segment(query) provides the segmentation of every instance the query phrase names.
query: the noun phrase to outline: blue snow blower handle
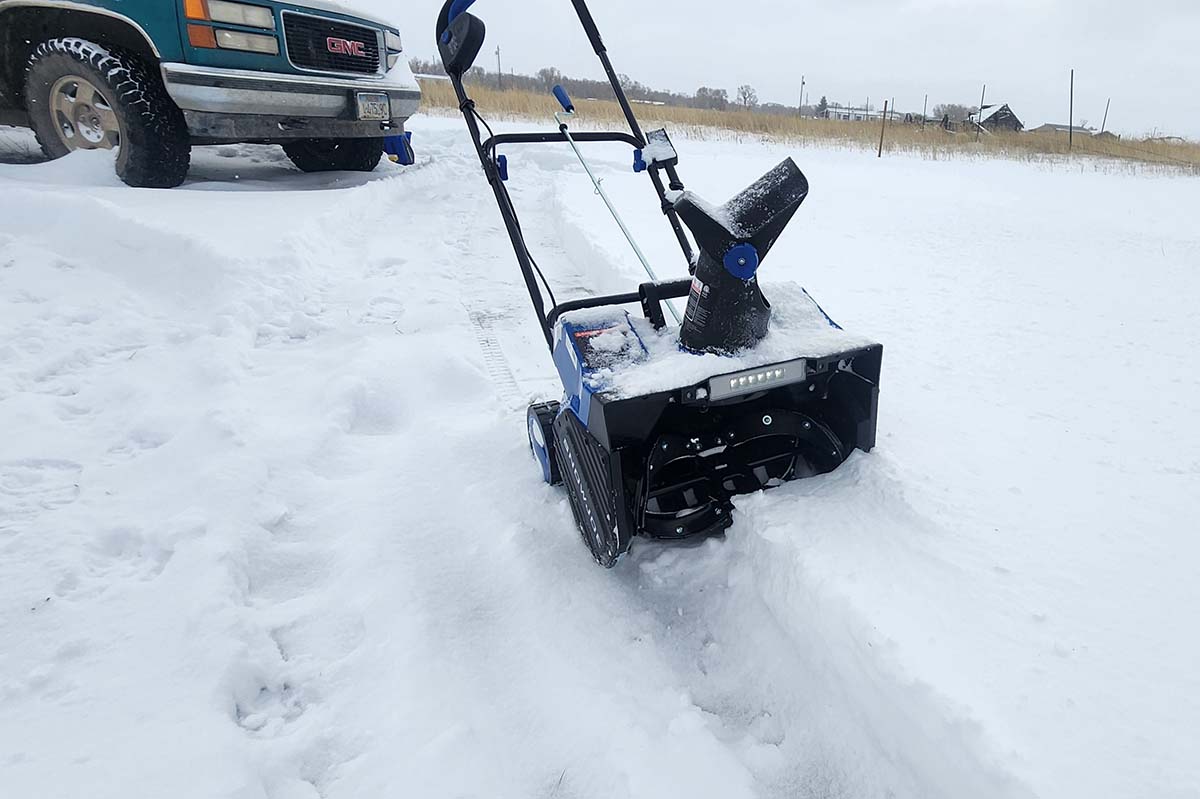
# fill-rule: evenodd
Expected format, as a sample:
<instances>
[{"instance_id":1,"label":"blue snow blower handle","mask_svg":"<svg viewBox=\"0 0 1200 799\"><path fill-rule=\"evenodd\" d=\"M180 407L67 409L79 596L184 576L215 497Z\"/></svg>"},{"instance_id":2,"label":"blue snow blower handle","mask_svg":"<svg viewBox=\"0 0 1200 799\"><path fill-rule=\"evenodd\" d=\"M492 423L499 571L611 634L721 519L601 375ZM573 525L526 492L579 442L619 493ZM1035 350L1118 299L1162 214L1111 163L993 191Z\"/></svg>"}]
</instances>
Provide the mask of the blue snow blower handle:
<instances>
[{"instance_id":1,"label":"blue snow blower handle","mask_svg":"<svg viewBox=\"0 0 1200 799\"><path fill-rule=\"evenodd\" d=\"M450 6L447 20L447 24L452 24L456 18L472 6L476 0L453 0Z\"/></svg>"},{"instance_id":2,"label":"blue snow blower handle","mask_svg":"<svg viewBox=\"0 0 1200 799\"><path fill-rule=\"evenodd\" d=\"M447 16L446 23L446 28L440 33L439 40L442 44L449 44L451 40L451 33L449 29L456 19L474 4L475 0L451 0L449 7L446 11Z\"/></svg>"},{"instance_id":3,"label":"blue snow blower handle","mask_svg":"<svg viewBox=\"0 0 1200 799\"><path fill-rule=\"evenodd\" d=\"M569 114L574 113L575 108L566 90L560 85L555 85L552 91L553 95L559 102L565 112Z\"/></svg>"}]
</instances>

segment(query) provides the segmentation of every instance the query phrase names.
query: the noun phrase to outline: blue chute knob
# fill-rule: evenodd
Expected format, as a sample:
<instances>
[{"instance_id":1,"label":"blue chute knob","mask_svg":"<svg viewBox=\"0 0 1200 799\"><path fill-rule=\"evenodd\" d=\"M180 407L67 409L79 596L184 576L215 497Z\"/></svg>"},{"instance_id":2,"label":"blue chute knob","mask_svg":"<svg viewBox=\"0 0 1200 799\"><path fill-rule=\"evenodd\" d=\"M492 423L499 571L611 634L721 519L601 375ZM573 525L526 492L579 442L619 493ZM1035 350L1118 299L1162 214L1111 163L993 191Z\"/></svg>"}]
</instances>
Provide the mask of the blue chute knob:
<instances>
[{"instance_id":1,"label":"blue chute knob","mask_svg":"<svg viewBox=\"0 0 1200 799\"><path fill-rule=\"evenodd\" d=\"M752 243L742 243L733 246L726 253L723 260L726 270L735 277L744 280L750 280L755 274L760 262L759 253Z\"/></svg>"}]
</instances>

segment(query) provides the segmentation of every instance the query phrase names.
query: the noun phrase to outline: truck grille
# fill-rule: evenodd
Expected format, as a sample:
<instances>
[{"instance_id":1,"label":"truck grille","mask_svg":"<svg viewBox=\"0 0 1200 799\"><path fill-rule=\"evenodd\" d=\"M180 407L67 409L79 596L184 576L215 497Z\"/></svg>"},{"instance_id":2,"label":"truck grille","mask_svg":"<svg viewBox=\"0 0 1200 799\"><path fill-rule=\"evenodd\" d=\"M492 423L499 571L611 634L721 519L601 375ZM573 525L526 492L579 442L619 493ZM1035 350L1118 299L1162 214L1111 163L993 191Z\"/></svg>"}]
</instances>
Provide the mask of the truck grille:
<instances>
[{"instance_id":1,"label":"truck grille","mask_svg":"<svg viewBox=\"0 0 1200 799\"><path fill-rule=\"evenodd\" d=\"M282 16L288 56L295 66L307 69L362 74L375 74L379 72L380 62L379 34L376 29L329 19L284 12ZM363 55L355 55L352 51L361 51Z\"/></svg>"}]
</instances>

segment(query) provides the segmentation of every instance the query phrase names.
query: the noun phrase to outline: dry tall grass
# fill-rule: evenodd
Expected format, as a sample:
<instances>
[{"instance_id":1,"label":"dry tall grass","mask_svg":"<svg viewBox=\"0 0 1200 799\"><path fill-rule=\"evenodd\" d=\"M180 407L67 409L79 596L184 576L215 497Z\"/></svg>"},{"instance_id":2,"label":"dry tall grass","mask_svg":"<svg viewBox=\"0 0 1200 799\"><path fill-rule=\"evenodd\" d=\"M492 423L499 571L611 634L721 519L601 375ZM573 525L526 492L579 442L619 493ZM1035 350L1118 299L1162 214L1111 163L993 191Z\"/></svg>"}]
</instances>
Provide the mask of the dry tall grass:
<instances>
[{"instance_id":1,"label":"dry tall grass","mask_svg":"<svg viewBox=\"0 0 1200 799\"><path fill-rule=\"evenodd\" d=\"M670 106L636 105L635 110L645 127L669 126L708 137L746 134L794 142L826 142L873 149L879 145L880 123L810 119L737 110L719 111ZM970 132L947 133L935 124L925 126L889 121L885 136L885 151L917 152L934 158L970 155L1028 160L1069 154L1066 134L1001 134L976 136ZM1200 143L1097 139L1080 134L1075 137L1074 153L1173 167L1200 174ZM482 114L503 118L548 119L559 106L551 95L520 91L502 91L474 84L469 88ZM575 99L581 117L590 123L620 125L624 120L616 100ZM423 105L427 110L457 110L457 100L448 81L422 79Z\"/></svg>"}]
</instances>

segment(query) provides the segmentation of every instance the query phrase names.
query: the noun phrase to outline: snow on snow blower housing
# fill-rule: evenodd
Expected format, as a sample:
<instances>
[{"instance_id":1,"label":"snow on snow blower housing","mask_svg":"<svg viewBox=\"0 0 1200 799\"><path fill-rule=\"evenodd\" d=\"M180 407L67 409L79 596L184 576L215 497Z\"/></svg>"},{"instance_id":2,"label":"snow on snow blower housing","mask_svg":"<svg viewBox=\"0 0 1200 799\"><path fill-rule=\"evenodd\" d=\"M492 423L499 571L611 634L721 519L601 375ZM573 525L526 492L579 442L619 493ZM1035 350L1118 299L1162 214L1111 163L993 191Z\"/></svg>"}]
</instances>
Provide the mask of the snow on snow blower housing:
<instances>
[{"instance_id":1,"label":"snow on snow blower housing","mask_svg":"<svg viewBox=\"0 0 1200 799\"><path fill-rule=\"evenodd\" d=\"M1194 505L1200 494L1200 228L1200 144L1162 134L1163 124L1200 133L1188 77L1200 73L1200 9L1153 0L1143 14L1080 0L907 4L902 13L850 4L508 0L0 0L0 799L675 799L1200 799L1200 647L1191 620L1200 604ZM921 102L948 98L987 76L979 105Z\"/></svg>"}]
</instances>

